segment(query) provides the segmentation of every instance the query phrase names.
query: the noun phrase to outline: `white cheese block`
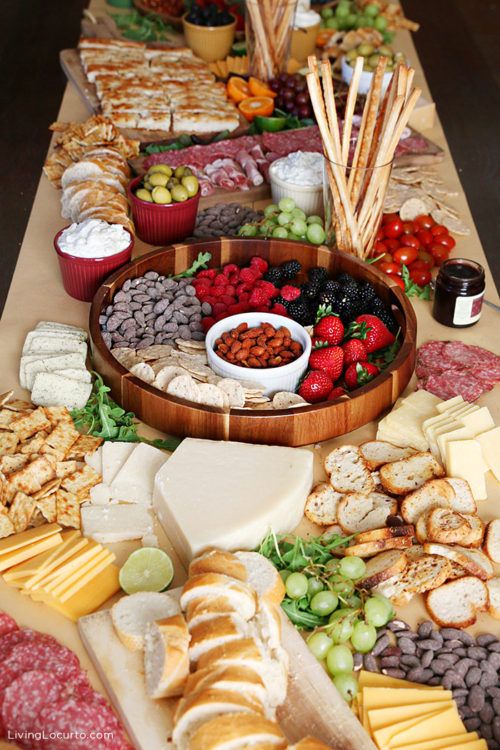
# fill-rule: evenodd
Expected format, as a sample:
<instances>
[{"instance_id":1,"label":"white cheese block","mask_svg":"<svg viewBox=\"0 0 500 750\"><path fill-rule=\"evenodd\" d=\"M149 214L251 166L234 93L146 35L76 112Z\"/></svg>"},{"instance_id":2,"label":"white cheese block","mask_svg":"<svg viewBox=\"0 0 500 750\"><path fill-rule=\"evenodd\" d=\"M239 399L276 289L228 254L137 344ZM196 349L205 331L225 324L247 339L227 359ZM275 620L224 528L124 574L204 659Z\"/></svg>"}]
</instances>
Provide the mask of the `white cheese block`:
<instances>
[{"instance_id":1,"label":"white cheese block","mask_svg":"<svg viewBox=\"0 0 500 750\"><path fill-rule=\"evenodd\" d=\"M43 371L48 372L64 368L85 368L85 356L78 353L46 352L21 356L20 364L20 383L22 387L31 389L34 379L35 374Z\"/></svg>"},{"instance_id":2,"label":"white cheese block","mask_svg":"<svg viewBox=\"0 0 500 750\"><path fill-rule=\"evenodd\" d=\"M99 483L101 484L96 485L90 489L90 502L95 505L108 505L111 500L111 492L109 486L103 483Z\"/></svg>"},{"instance_id":3,"label":"white cheese block","mask_svg":"<svg viewBox=\"0 0 500 750\"><path fill-rule=\"evenodd\" d=\"M456 406L460 404L465 404L464 399L459 395L445 401L441 401L438 405L437 403L436 408L438 412L443 413Z\"/></svg>"},{"instance_id":4,"label":"white cheese block","mask_svg":"<svg viewBox=\"0 0 500 750\"><path fill-rule=\"evenodd\" d=\"M139 443L125 462L110 485L112 500L150 505L152 500L155 476L165 462L167 457L163 451L143 443ZM194 464L190 469L196 473L197 468Z\"/></svg>"},{"instance_id":5,"label":"white cheese block","mask_svg":"<svg viewBox=\"0 0 500 750\"><path fill-rule=\"evenodd\" d=\"M480 407L472 413L468 413L461 418L462 423L471 430L474 437L482 433L490 430L494 428L495 424L488 407Z\"/></svg>"},{"instance_id":6,"label":"white cheese block","mask_svg":"<svg viewBox=\"0 0 500 750\"><path fill-rule=\"evenodd\" d=\"M82 369L66 368L68 369L54 370L55 374L61 375L81 382L90 383L92 378L91 379L91 374L87 369Z\"/></svg>"},{"instance_id":7,"label":"white cheese block","mask_svg":"<svg viewBox=\"0 0 500 750\"><path fill-rule=\"evenodd\" d=\"M153 531L153 521L151 513L146 507L138 505L120 504L103 506L88 504L81 507L82 532L85 537L91 538L98 542L106 544L138 539Z\"/></svg>"},{"instance_id":8,"label":"white cheese block","mask_svg":"<svg viewBox=\"0 0 500 750\"><path fill-rule=\"evenodd\" d=\"M186 563L207 546L231 550L254 549L271 528L277 533L286 533L294 530L302 518L305 503L313 482L313 453L302 449L186 438L156 476L153 502L156 513L176 551Z\"/></svg>"},{"instance_id":9,"label":"white cheese block","mask_svg":"<svg viewBox=\"0 0 500 750\"><path fill-rule=\"evenodd\" d=\"M63 332L78 334L83 340L87 340L88 336L87 331L79 327L67 324L50 321L40 321L35 328L36 331L43 330L48 331Z\"/></svg>"},{"instance_id":10,"label":"white cheese block","mask_svg":"<svg viewBox=\"0 0 500 750\"><path fill-rule=\"evenodd\" d=\"M488 467L492 472L499 483L500 481L500 427L496 427L477 436L477 441L481 448L484 459Z\"/></svg>"},{"instance_id":11,"label":"white cheese block","mask_svg":"<svg viewBox=\"0 0 500 750\"><path fill-rule=\"evenodd\" d=\"M134 449L137 447L137 443L125 442L112 442L106 441L102 447L102 468L101 473L105 484L111 485L114 479L125 462L129 457Z\"/></svg>"},{"instance_id":12,"label":"white cheese block","mask_svg":"<svg viewBox=\"0 0 500 750\"><path fill-rule=\"evenodd\" d=\"M483 457L480 443L477 440L465 439L464 440L450 441L446 444L446 465L448 476L465 479L470 485L473 496L475 500L483 500L487 498L483 461Z\"/></svg>"},{"instance_id":13,"label":"white cheese block","mask_svg":"<svg viewBox=\"0 0 500 750\"><path fill-rule=\"evenodd\" d=\"M23 354L35 353L38 352L42 353L51 351L56 352L77 352L86 357L87 351L87 344L77 337L69 336L46 336L42 330L41 334L26 340L23 350Z\"/></svg>"},{"instance_id":14,"label":"white cheese block","mask_svg":"<svg viewBox=\"0 0 500 750\"><path fill-rule=\"evenodd\" d=\"M93 453L89 455L85 456L85 463L95 470L98 474L102 475L102 457L103 447L101 446Z\"/></svg>"},{"instance_id":15,"label":"white cheese block","mask_svg":"<svg viewBox=\"0 0 500 750\"><path fill-rule=\"evenodd\" d=\"M36 375L31 394L31 401L35 404L41 406L64 406L71 410L83 408L88 401L92 388L92 384L76 381L53 373L41 372Z\"/></svg>"},{"instance_id":16,"label":"white cheese block","mask_svg":"<svg viewBox=\"0 0 500 750\"><path fill-rule=\"evenodd\" d=\"M463 426L460 426L450 429L444 432L437 437L437 441L440 454L444 463L446 462L446 447L448 442L472 439L474 436L469 428Z\"/></svg>"}]
</instances>

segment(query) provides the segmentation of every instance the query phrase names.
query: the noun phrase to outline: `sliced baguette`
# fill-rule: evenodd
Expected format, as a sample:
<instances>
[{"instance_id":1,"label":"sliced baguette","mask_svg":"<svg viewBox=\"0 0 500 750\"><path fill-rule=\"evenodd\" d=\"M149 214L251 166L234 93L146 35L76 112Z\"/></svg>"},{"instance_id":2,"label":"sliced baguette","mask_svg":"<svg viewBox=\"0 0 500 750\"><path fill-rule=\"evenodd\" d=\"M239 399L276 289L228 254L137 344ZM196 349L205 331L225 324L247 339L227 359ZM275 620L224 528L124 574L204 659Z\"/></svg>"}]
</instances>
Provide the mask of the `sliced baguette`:
<instances>
[{"instance_id":1,"label":"sliced baguette","mask_svg":"<svg viewBox=\"0 0 500 750\"><path fill-rule=\"evenodd\" d=\"M496 563L500 563L500 519L491 520L487 526L484 542L483 550L492 561Z\"/></svg>"},{"instance_id":2,"label":"sliced baguette","mask_svg":"<svg viewBox=\"0 0 500 750\"><path fill-rule=\"evenodd\" d=\"M189 566L188 573L189 577L205 573L215 573L227 575L245 582L247 579L247 572L245 567L237 558L233 553L224 550L216 549L211 549L204 552L192 560Z\"/></svg>"},{"instance_id":3,"label":"sliced baguette","mask_svg":"<svg viewBox=\"0 0 500 750\"><path fill-rule=\"evenodd\" d=\"M496 619L500 619L500 577L494 577L486 582L488 593L489 598L488 609L489 614Z\"/></svg>"},{"instance_id":4,"label":"sliced baguette","mask_svg":"<svg viewBox=\"0 0 500 750\"><path fill-rule=\"evenodd\" d=\"M328 746L321 741L313 737L306 737L297 743L291 746L289 746L288 750L330 750L329 746Z\"/></svg>"},{"instance_id":5,"label":"sliced baguette","mask_svg":"<svg viewBox=\"0 0 500 750\"><path fill-rule=\"evenodd\" d=\"M377 529L385 525L388 516L397 512L398 506L397 500L382 493L372 492L368 494L356 493L349 493L343 496L338 505L338 522L345 533L350 534Z\"/></svg>"},{"instance_id":6,"label":"sliced baguette","mask_svg":"<svg viewBox=\"0 0 500 750\"><path fill-rule=\"evenodd\" d=\"M436 588L426 596L426 607L433 620L441 627L448 627L465 628L473 625L477 619L477 612L484 611L488 608L488 589L484 582L474 576L466 576Z\"/></svg>"},{"instance_id":7,"label":"sliced baguette","mask_svg":"<svg viewBox=\"0 0 500 750\"><path fill-rule=\"evenodd\" d=\"M207 688L235 692L239 692L244 695L249 695L252 699L257 701L264 706L267 701L267 691L263 681L258 672L250 668L239 666L229 666L216 669L209 668L199 669L189 675L186 680L184 694L191 695Z\"/></svg>"},{"instance_id":8,"label":"sliced baguette","mask_svg":"<svg viewBox=\"0 0 500 750\"><path fill-rule=\"evenodd\" d=\"M192 601L222 596L230 599L236 611L246 620L250 619L255 614L257 599L254 589L249 585L222 574L212 573L206 573L193 576L186 583L183 588L180 600L181 607L184 611Z\"/></svg>"},{"instance_id":9,"label":"sliced baguette","mask_svg":"<svg viewBox=\"0 0 500 750\"><path fill-rule=\"evenodd\" d=\"M448 580L454 580L465 576L469 574L462 566L457 563L453 561L449 561L451 565L451 570L448 576Z\"/></svg>"},{"instance_id":10,"label":"sliced baguette","mask_svg":"<svg viewBox=\"0 0 500 750\"><path fill-rule=\"evenodd\" d=\"M442 556L459 564L471 575L476 576L482 580L487 580L493 577L493 567L488 557L481 551L477 549L470 549L459 546L448 546L440 544L426 543L423 550L428 554Z\"/></svg>"},{"instance_id":11,"label":"sliced baguette","mask_svg":"<svg viewBox=\"0 0 500 750\"><path fill-rule=\"evenodd\" d=\"M428 541L446 544L462 544L471 531L471 527L465 517L459 513L450 509L444 508L431 508L427 513L425 517L427 536Z\"/></svg>"},{"instance_id":12,"label":"sliced baguette","mask_svg":"<svg viewBox=\"0 0 500 750\"><path fill-rule=\"evenodd\" d=\"M325 469L330 479L330 483L337 492L357 492L366 493L374 490L374 480L366 463L360 453L358 447L350 445L345 445L330 452L325 460Z\"/></svg>"},{"instance_id":13,"label":"sliced baguette","mask_svg":"<svg viewBox=\"0 0 500 750\"><path fill-rule=\"evenodd\" d=\"M188 648L190 638L186 623L182 615L176 615L169 618L150 623L146 627L144 639L144 663L146 691L150 698L157 699L178 696L182 694L186 680L189 674L189 661Z\"/></svg>"},{"instance_id":14,"label":"sliced baguette","mask_svg":"<svg viewBox=\"0 0 500 750\"><path fill-rule=\"evenodd\" d=\"M356 544L367 542L408 536L413 538L415 531L414 525L408 524L410 525L388 526L368 531L361 532L356 535Z\"/></svg>"},{"instance_id":15,"label":"sliced baguette","mask_svg":"<svg viewBox=\"0 0 500 750\"><path fill-rule=\"evenodd\" d=\"M329 482L324 482L315 486L307 499L304 511L307 518L314 523L320 526L329 526L337 522L337 514L339 501L345 496L341 493L337 492Z\"/></svg>"},{"instance_id":16,"label":"sliced baguette","mask_svg":"<svg viewBox=\"0 0 500 750\"><path fill-rule=\"evenodd\" d=\"M231 614L210 619L200 623L190 628L191 639L189 649L189 656L191 663L196 664L201 656L212 649L229 642L240 639L246 636L250 635L248 623L237 614Z\"/></svg>"},{"instance_id":17,"label":"sliced baguette","mask_svg":"<svg viewBox=\"0 0 500 750\"><path fill-rule=\"evenodd\" d=\"M469 484L465 479L452 477L447 477L445 481L451 486L454 492L454 496L451 500L451 507L455 510L462 513L472 514L477 512L477 507Z\"/></svg>"},{"instance_id":18,"label":"sliced baguette","mask_svg":"<svg viewBox=\"0 0 500 750\"><path fill-rule=\"evenodd\" d=\"M285 587L282 579L275 567L269 560L259 553L250 551L239 551L234 554L239 562L245 566L247 577L247 584L256 591L258 597L270 604L280 605L285 595Z\"/></svg>"},{"instance_id":19,"label":"sliced baguette","mask_svg":"<svg viewBox=\"0 0 500 750\"><path fill-rule=\"evenodd\" d=\"M412 546L404 550L406 556L409 561L415 560L421 557L425 554L424 551L423 545L419 544L413 544Z\"/></svg>"},{"instance_id":20,"label":"sliced baguette","mask_svg":"<svg viewBox=\"0 0 500 750\"><path fill-rule=\"evenodd\" d=\"M200 624L214 619L234 614L240 615L235 607L235 601L226 596L218 596L216 597L196 599L187 605L186 612L186 620L188 625L188 629L191 630Z\"/></svg>"},{"instance_id":21,"label":"sliced baguette","mask_svg":"<svg viewBox=\"0 0 500 750\"><path fill-rule=\"evenodd\" d=\"M365 557L370 557L380 552L392 549L404 549L412 546L412 541L411 537L399 537L395 538L368 542L361 544L355 544L346 548L344 552L345 555L352 555L364 558Z\"/></svg>"},{"instance_id":22,"label":"sliced baguette","mask_svg":"<svg viewBox=\"0 0 500 750\"><path fill-rule=\"evenodd\" d=\"M219 716L206 722L192 735L189 746L189 750L243 750L250 748L257 750L283 750L288 745L277 723L269 720L259 715L247 713L232 713Z\"/></svg>"},{"instance_id":23,"label":"sliced baguette","mask_svg":"<svg viewBox=\"0 0 500 750\"><path fill-rule=\"evenodd\" d=\"M374 470L385 464L406 458L416 453L415 449L408 447L403 448L394 445L388 442L377 440L366 442L360 445L359 449L362 456L370 469Z\"/></svg>"},{"instance_id":24,"label":"sliced baguette","mask_svg":"<svg viewBox=\"0 0 500 750\"><path fill-rule=\"evenodd\" d=\"M357 584L363 588L370 589L374 587L405 570L408 564L406 556L404 552L399 550L391 550L381 553L370 559L366 564L366 568L363 577Z\"/></svg>"},{"instance_id":25,"label":"sliced baguette","mask_svg":"<svg viewBox=\"0 0 500 750\"><path fill-rule=\"evenodd\" d=\"M401 503L401 513L404 519L408 523L416 523L421 516L433 507L451 508L451 501L454 495L452 487L444 480L437 479L428 481L416 490L408 494Z\"/></svg>"},{"instance_id":26,"label":"sliced baguette","mask_svg":"<svg viewBox=\"0 0 500 750\"><path fill-rule=\"evenodd\" d=\"M429 511L426 511L418 518L415 527L415 535L417 540L420 544L424 544L428 541L427 530L427 518Z\"/></svg>"},{"instance_id":27,"label":"sliced baguette","mask_svg":"<svg viewBox=\"0 0 500 750\"><path fill-rule=\"evenodd\" d=\"M139 592L122 598L111 607L111 618L118 636L125 646L132 651L143 649L146 628L149 623L171 617L180 613L180 607L177 601L168 594L149 592Z\"/></svg>"},{"instance_id":28,"label":"sliced baguette","mask_svg":"<svg viewBox=\"0 0 500 750\"><path fill-rule=\"evenodd\" d=\"M419 452L407 458L386 464L380 468L380 476L381 482L386 491L397 495L409 493L415 490L433 478L442 477L445 473L443 468L436 460L430 452Z\"/></svg>"},{"instance_id":29,"label":"sliced baguette","mask_svg":"<svg viewBox=\"0 0 500 750\"><path fill-rule=\"evenodd\" d=\"M464 518L466 518L470 528L469 532L462 542L462 546L467 547L480 547L483 541L485 530L485 525L478 515L474 514L464 514Z\"/></svg>"},{"instance_id":30,"label":"sliced baguette","mask_svg":"<svg viewBox=\"0 0 500 750\"><path fill-rule=\"evenodd\" d=\"M449 561L435 556L423 554L415 559L410 560L405 570L377 586L375 590L390 599L395 606L404 606L417 594L425 592L443 584L447 580L451 567Z\"/></svg>"}]
</instances>

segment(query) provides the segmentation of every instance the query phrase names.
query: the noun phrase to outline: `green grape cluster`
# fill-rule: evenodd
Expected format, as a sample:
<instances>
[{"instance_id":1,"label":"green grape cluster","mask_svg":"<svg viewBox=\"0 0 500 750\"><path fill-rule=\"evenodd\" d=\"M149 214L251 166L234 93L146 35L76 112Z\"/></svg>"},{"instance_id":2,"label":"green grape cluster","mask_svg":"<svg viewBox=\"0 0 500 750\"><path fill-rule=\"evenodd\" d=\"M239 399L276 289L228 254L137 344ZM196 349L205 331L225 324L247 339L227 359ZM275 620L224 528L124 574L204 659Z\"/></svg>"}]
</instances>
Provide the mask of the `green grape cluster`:
<instances>
[{"instance_id":1,"label":"green grape cluster","mask_svg":"<svg viewBox=\"0 0 500 750\"><path fill-rule=\"evenodd\" d=\"M393 38L393 34L387 28L388 23L386 18L381 14L379 6L375 3L371 3L365 6L361 11L354 0L341 0L335 9L330 7L324 8L321 12L323 27L336 30L347 31L354 29L365 28L374 28L382 34L385 42L390 42Z\"/></svg>"},{"instance_id":2,"label":"green grape cluster","mask_svg":"<svg viewBox=\"0 0 500 750\"><path fill-rule=\"evenodd\" d=\"M244 224L238 231L238 236L249 237L270 237L284 239L305 241L317 245L324 243L326 236L322 218L316 215L306 216L305 212L296 206L295 201L291 198L287 197L281 199L278 204L269 204L264 211L264 219L259 222Z\"/></svg>"}]
</instances>

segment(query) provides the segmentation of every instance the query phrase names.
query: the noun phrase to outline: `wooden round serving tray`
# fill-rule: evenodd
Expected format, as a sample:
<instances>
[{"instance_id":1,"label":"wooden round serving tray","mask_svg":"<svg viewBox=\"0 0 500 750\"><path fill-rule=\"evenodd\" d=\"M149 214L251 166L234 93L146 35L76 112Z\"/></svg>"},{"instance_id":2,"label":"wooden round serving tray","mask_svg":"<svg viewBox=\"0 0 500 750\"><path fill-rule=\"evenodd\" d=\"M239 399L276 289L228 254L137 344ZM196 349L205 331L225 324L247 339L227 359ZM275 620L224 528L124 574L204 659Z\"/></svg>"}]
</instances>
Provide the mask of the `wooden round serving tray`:
<instances>
[{"instance_id":1,"label":"wooden round serving tray","mask_svg":"<svg viewBox=\"0 0 500 750\"><path fill-rule=\"evenodd\" d=\"M154 251L126 265L109 277L96 293L90 312L90 332L94 365L111 389L112 397L126 409L132 411L145 423L172 435L293 446L307 445L347 433L375 419L380 413L393 404L410 380L415 365L416 318L411 304L398 285L369 265L348 254L293 241L221 238L219 239L190 241ZM113 357L104 342L100 331L99 316L126 280L142 275L150 269L164 275L177 274L189 267L201 251L212 253L211 266L218 267L229 262L244 264L254 255L259 255L275 265L295 257L301 262L304 270L317 265L327 268L332 275L348 271L354 278L372 281L380 296L392 310L401 327L402 344L396 358L384 372L371 382L355 391L349 399L284 410L263 410L233 409L227 414L216 408L199 405L167 394L147 384L130 373Z\"/></svg>"}]
</instances>

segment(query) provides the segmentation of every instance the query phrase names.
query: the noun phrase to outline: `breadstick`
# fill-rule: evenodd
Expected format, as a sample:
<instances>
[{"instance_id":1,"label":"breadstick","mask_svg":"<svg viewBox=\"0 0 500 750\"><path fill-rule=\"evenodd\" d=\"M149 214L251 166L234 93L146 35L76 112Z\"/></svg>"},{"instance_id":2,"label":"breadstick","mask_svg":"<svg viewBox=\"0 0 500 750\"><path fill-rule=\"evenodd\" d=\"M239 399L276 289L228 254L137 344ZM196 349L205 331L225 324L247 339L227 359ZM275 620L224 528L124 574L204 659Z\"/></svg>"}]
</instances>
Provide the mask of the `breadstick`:
<instances>
[{"instance_id":1,"label":"breadstick","mask_svg":"<svg viewBox=\"0 0 500 750\"><path fill-rule=\"evenodd\" d=\"M360 56L356 58L354 70L349 89L343 126L342 139L342 163L347 170L350 145L350 140L352 129L352 120L358 93L359 83L363 68L364 58Z\"/></svg>"}]
</instances>

